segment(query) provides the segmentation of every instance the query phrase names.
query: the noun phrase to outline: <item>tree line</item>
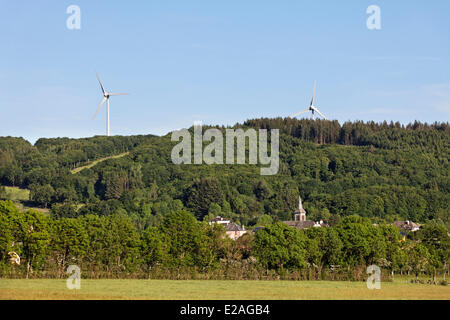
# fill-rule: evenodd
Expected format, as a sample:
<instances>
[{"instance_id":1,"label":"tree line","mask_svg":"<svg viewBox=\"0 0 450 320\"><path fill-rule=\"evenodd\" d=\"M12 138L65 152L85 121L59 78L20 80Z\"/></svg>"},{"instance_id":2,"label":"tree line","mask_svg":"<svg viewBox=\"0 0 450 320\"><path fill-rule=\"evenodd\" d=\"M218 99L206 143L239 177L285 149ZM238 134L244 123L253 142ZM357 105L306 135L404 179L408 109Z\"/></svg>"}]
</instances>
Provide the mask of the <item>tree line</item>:
<instances>
[{"instance_id":1,"label":"tree line","mask_svg":"<svg viewBox=\"0 0 450 320\"><path fill-rule=\"evenodd\" d=\"M346 122L342 125L337 121L321 120L312 121L307 119L279 118L260 118L245 121L243 125L247 127L270 129L280 129L283 134L320 144L334 144L364 146L372 146L376 148L388 149L392 149L400 147L421 147L425 149L436 148L442 149L449 147L448 143L449 127L448 123L442 123L436 122L433 124L422 123L418 121L405 125L392 121L388 123L385 121L381 123L370 121L366 123L362 121Z\"/></svg>"},{"instance_id":2,"label":"tree line","mask_svg":"<svg viewBox=\"0 0 450 320\"><path fill-rule=\"evenodd\" d=\"M366 279L365 267L376 264L392 277L399 273L417 276L427 274L437 282L437 277L448 272L450 241L446 228L436 223L429 223L420 231L408 234L404 239L396 227L388 224L374 225L369 219L355 215L346 217L333 227L315 228L298 230L279 222L271 221L257 232L250 232L234 242L226 237L223 226L198 221L192 213L181 207L171 209L160 222L143 230L138 229L132 219L125 214L116 213L108 216L86 215L75 218L64 218L54 219L43 213L35 210L22 212L10 201L0 201L0 275L6 277L37 277L66 278L65 272L70 264L81 267L83 277L89 278L118 277L186 279L336 279L359 280ZM10 252L16 252L21 258L20 265L10 263Z\"/></svg>"}]
</instances>

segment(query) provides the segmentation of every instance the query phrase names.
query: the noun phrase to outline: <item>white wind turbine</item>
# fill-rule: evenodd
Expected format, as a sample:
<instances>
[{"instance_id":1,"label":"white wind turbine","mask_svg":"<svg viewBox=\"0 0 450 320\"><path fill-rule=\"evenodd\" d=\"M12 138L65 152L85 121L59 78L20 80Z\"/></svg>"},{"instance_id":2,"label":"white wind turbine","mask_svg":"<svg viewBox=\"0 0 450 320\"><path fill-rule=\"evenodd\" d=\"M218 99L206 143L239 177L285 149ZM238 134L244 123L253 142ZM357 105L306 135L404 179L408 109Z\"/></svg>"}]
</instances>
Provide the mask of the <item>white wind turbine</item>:
<instances>
[{"instance_id":1,"label":"white wind turbine","mask_svg":"<svg viewBox=\"0 0 450 320\"><path fill-rule=\"evenodd\" d=\"M105 101L107 102L107 108L106 110L107 114L106 118L107 123L106 124L107 132L107 136L110 136L110 129L109 110L109 100L110 96L127 95L129 94L127 93L113 93L105 91L104 87L103 86L97 73L96 71L96 76L100 85L101 89L103 93L103 98L98 107L95 114L94 114L93 118L94 120Z\"/></svg>"},{"instance_id":2,"label":"white wind turbine","mask_svg":"<svg viewBox=\"0 0 450 320\"><path fill-rule=\"evenodd\" d=\"M292 118L294 118L304 113L310 112L311 110L312 115L312 119L315 120L315 113L317 112L323 119L327 120L327 118L319 111L317 107L314 106L314 102L316 86L316 82L315 80L314 85L313 94L311 102L309 108L293 115Z\"/></svg>"}]
</instances>

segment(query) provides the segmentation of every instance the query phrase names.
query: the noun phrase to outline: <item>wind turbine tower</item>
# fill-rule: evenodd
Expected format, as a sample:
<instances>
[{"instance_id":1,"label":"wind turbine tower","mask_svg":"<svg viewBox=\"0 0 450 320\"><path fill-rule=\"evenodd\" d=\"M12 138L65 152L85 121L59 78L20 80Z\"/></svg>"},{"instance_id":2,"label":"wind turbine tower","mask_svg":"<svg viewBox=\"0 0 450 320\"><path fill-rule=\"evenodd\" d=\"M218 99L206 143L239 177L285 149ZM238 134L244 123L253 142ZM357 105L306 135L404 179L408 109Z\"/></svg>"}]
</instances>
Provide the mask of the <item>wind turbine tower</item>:
<instances>
[{"instance_id":1,"label":"wind turbine tower","mask_svg":"<svg viewBox=\"0 0 450 320\"><path fill-rule=\"evenodd\" d=\"M107 92L104 88L99 77L97 73L96 72L96 76L101 88L103 94L103 98L98 106L98 107L93 117L94 120L102 106L105 102L105 100L107 104L106 111L106 132L107 136L110 136L110 126L109 111L110 105L109 100L111 96L128 95L128 93L117 93Z\"/></svg>"}]
</instances>

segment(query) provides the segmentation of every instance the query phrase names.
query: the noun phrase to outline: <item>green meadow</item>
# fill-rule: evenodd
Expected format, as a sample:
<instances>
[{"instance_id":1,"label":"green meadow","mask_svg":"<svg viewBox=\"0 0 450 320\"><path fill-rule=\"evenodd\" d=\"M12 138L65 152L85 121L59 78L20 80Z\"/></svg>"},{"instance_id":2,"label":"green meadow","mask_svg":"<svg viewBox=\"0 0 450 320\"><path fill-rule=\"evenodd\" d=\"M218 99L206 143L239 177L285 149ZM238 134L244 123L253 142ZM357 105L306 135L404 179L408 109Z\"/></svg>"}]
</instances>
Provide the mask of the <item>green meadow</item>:
<instances>
[{"instance_id":1,"label":"green meadow","mask_svg":"<svg viewBox=\"0 0 450 320\"><path fill-rule=\"evenodd\" d=\"M118 299L182 300L323 300L410 300L415 299L450 300L450 286L445 286L422 284L412 284L403 279L395 282L382 282L380 290L369 290L364 282L312 281L224 281L202 280L185 281L167 280L86 280L82 279L80 290L69 290L66 286L66 280L52 280L46 279L34 280L0 279L0 299Z\"/></svg>"}]
</instances>

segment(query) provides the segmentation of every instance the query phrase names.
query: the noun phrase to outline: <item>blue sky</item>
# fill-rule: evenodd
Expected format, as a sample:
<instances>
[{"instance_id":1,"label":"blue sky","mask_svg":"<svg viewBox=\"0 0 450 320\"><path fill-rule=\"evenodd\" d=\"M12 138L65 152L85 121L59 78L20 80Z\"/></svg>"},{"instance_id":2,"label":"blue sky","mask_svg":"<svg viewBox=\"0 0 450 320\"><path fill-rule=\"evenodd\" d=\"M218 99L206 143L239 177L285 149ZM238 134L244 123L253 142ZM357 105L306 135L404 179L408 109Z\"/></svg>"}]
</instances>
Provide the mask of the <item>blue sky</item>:
<instances>
[{"instance_id":1,"label":"blue sky","mask_svg":"<svg viewBox=\"0 0 450 320\"><path fill-rule=\"evenodd\" d=\"M105 133L105 109L93 120L91 119L102 96L93 70L98 71L106 88L111 91L130 92L129 96L111 98L111 133L115 135L160 134L192 125L195 120L207 124L233 124L250 118L288 116L308 107L314 80L318 81L316 105L330 118L343 122L349 120L399 121L404 124L416 120L427 122L450 120L450 0L385 1L365 0L271 1L254 0L200 1L128 1L46 0L40 1L0 0L0 120L0 136L21 136L33 142L40 137L86 137ZM67 7L74 4L81 8L81 30L71 30L66 27ZM381 30L367 30L368 5L378 5L381 9Z\"/></svg>"}]
</instances>

